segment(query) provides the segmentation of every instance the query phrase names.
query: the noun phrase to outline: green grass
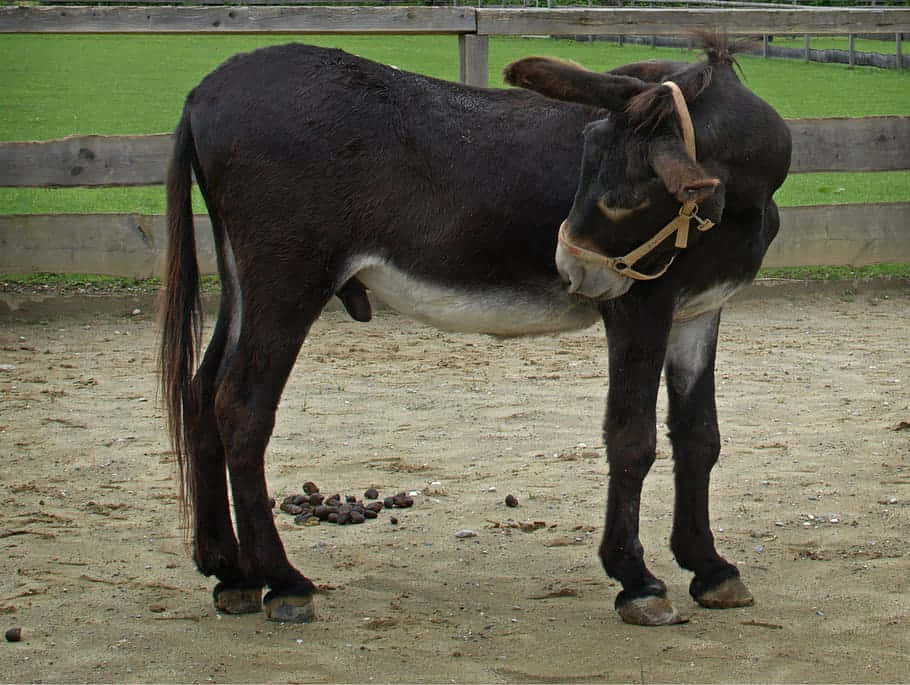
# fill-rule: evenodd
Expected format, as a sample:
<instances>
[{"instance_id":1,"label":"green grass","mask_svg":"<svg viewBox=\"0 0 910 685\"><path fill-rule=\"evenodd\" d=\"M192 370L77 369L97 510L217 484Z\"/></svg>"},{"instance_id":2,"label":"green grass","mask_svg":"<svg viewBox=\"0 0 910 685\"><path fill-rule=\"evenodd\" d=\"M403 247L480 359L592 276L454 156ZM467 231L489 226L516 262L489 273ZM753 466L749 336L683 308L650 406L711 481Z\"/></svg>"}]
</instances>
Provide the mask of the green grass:
<instances>
[{"instance_id":1,"label":"green grass","mask_svg":"<svg viewBox=\"0 0 910 685\"><path fill-rule=\"evenodd\" d=\"M788 177L783 186L776 192L775 199L780 206L806 206L828 204L910 202L910 171L893 172L831 173L794 174Z\"/></svg>"},{"instance_id":2,"label":"green grass","mask_svg":"<svg viewBox=\"0 0 910 685\"><path fill-rule=\"evenodd\" d=\"M264 45L294 40L291 36L62 35L0 34L0 140L40 140L75 134L132 134L171 131L177 122L186 94L202 77L232 54ZM910 114L910 70L848 69L842 65L819 64L741 56L746 83L787 117L824 117ZM605 69L644 59L697 59L697 54L679 49L564 40L509 38L503 37L490 40L490 84L502 86L501 71L506 64L528 54L544 54L572 59L592 69ZM306 42L339 47L372 59L448 80L457 79L457 38L449 36L307 36Z\"/></svg>"},{"instance_id":3,"label":"green grass","mask_svg":"<svg viewBox=\"0 0 910 685\"><path fill-rule=\"evenodd\" d=\"M0 140L41 140L77 134L137 134L171 131L179 118L185 96L204 75L234 53L296 39L289 36L42 35L0 34ZM779 60L741 56L745 83L786 117L818 117L886 115L910 115L910 72ZM162 213L164 191L159 187L99 189L77 188L0 188L0 214L60 212L89 213L117 212ZM696 60L699 54L679 49L568 40L501 38L490 40L490 85L502 85L501 69L511 61L530 54L544 54L571 59L598 71L645 59ZM307 36L306 42L345 49L369 58L444 79L457 79L457 38L449 36ZM790 177L777 196L781 205L860 202L910 201L910 171L869 174L810 174ZM196 211L204 211L197 197Z\"/></svg>"},{"instance_id":4,"label":"green grass","mask_svg":"<svg viewBox=\"0 0 910 685\"><path fill-rule=\"evenodd\" d=\"M759 278L772 279L821 280L841 281L846 280L878 279L897 278L906 279L910 278L910 264L878 264L861 267L839 266L815 266L766 268L760 269Z\"/></svg>"},{"instance_id":5,"label":"green grass","mask_svg":"<svg viewBox=\"0 0 910 685\"><path fill-rule=\"evenodd\" d=\"M895 54L895 40L893 36L886 40L874 40L855 37L854 48L857 52L875 52L883 54ZM832 49L849 50L849 36L810 36L810 48L819 50L826 49ZM804 36L775 36L771 44L772 46L804 49Z\"/></svg>"}]
</instances>

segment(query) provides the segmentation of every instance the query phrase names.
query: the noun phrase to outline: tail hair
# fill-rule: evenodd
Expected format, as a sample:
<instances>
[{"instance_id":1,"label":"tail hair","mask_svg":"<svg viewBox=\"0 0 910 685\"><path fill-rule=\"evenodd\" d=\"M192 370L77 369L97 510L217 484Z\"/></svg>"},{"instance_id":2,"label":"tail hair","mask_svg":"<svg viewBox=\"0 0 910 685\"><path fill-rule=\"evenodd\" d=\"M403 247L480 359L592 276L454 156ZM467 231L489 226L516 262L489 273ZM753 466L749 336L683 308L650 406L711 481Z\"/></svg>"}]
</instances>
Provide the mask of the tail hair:
<instances>
[{"instance_id":1,"label":"tail hair","mask_svg":"<svg viewBox=\"0 0 910 685\"><path fill-rule=\"evenodd\" d=\"M174 145L166 180L168 238L167 242L166 279L161 291L159 307L161 336L158 359L161 397L166 410L171 447L177 459L181 518L187 540L189 535L193 496L196 487L189 462L192 456L187 452L185 413L188 406L195 405L191 382L201 341L202 313L191 195L195 150L189 115L185 109L174 135Z\"/></svg>"}]
</instances>

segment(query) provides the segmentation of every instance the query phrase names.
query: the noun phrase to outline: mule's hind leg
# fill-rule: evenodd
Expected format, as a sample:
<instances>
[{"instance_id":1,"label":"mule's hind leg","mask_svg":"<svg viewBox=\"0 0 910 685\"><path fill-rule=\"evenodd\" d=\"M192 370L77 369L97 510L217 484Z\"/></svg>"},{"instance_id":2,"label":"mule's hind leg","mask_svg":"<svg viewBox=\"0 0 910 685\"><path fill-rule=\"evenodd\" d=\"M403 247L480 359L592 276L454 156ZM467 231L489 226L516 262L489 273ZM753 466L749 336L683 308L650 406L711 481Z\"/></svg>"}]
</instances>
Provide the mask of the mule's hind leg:
<instances>
[{"instance_id":1,"label":"mule's hind leg","mask_svg":"<svg viewBox=\"0 0 910 685\"><path fill-rule=\"evenodd\" d=\"M218 389L215 402L216 416L229 471L239 549L239 564L245 576L271 588L264 602L267 615L274 620L305 622L313 619L313 583L289 563L275 525L267 491L264 454L273 429L279 400L309 326L322 309L323 301L300 306L279 302L274 294L262 292L258 301L270 303L268 307L257 308L244 317L241 335Z\"/></svg>"},{"instance_id":2,"label":"mule's hind leg","mask_svg":"<svg viewBox=\"0 0 910 685\"><path fill-rule=\"evenodd\" d=\"M738 569L720 556L716 550L709 520L709 473L719 457L720 441L716 415L714 369L720 311L704 313L689 321L675 323L670 334L665 369L669 405L668 420L674 460L676 496L671 546L678 563L695 574L689 592L697 602L707 607L720 608L747 606L753 603L752 595L740 579Z\"/></svg>"},{"instance_id":3,"label":"mule's hind leg","mask_svg":"<svg viewBox=\"0 0 910 685\"><path fill-rule=\"evenodd\" d=\"M227 297L223 295L220 311L213 335L200 366L193 379L190 396L184 409L184 421L187 428L187 474L186 481L193 514L193 557L199 571L207 576L215 575L220 580L213 593L216 608L227 613L249 613L261 610L261 582L246 578L239 567L237 543L230 515L224 452L215 417L214 404L219 371L224 361L231 312Z\"/></svg>"}]
</instances>

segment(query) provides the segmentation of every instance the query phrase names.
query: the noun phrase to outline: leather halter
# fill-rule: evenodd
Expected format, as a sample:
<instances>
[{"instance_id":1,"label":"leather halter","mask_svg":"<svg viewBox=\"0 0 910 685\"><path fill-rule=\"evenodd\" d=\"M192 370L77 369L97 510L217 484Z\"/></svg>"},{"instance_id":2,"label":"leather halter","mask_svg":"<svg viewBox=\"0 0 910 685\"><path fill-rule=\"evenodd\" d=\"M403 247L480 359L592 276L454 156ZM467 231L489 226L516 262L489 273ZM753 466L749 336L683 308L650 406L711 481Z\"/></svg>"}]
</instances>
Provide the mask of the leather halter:
<instances>
[{"instance_id":1,"label":"leather halter","mask_svg":"<svg viewBox=\"0 0 910 685\"><path fill-rule=\"evenodd\" d=\"M638 280L653 280L663 275L675 259L675 254L660 271L654 274L644 274L634 269L634 264L653 250L672 234L676 233L675 248L687 248L690 223L692 219L696 219L698 231L706 231L714 226L714 222L698 216L698 205L693 201L686 201L681 207L677 216L650 239L635 249L620 257L610 257L577 245L570 240L567 232L568 220L563 221L558 232L558 240L568 252L578 259L607 267L620 274ZM689 111L684 97L678 85L671 81L666 81L661 84L670 88L676 109L679 116L685 147L692 160L696 162L696 153L694 129Z\"/></svg>"}]
</instances>

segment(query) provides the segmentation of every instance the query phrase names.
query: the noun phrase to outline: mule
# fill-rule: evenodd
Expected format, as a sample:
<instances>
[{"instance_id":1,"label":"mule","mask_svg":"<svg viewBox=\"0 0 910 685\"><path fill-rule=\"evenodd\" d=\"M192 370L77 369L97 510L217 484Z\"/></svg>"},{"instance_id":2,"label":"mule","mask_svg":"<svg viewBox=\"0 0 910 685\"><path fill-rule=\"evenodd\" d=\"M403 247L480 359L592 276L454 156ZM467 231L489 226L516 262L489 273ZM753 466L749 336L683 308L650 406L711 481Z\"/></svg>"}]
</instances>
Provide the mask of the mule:
<instances>
[{"instance_id":1,"label":"mule","mask_svg":"<svg viewBox=\"0 0 910 685\"><path fill-rule=\"evenodd\" d=\"M216 576L215 606L229 612L264 611L273 620L312 620L314 584L289 562L272 518L263 460L283 389L306 334L330 299L337 295L354 320L369 321L374 296L404 314L446 329L509 336L584 328L602 319L608 336L609 380L604 431L610 473L605 527L599 554L606 572L623 585L614 605L626 622L648 625L677 623L681 616L666 598L666 586L646 568L638 533L641 484L655 457L656 401L662 369L666 376L676 492L671 548L679 564L694 573L689 592L704 607L741 607L754 602L737 569L716 551L708 517L708 482L720 448L714 394L714 365L720 313L725 300L754 277L780 222L772 196L789 171L789 129L773 109L744 87L734 71L733 49L724 40L707 38L703 62L647 62L600 74L554 58L523 58L505 69L506 90L474 88L409 73L333 50L292 44L237 55L211 73L189 94L176 133L167 181L168 251L160 349L161 378L195 563L202 574ZM196 371L201 325L190 189L194 173L211 218L222 290L215 331ZM227 488L231 487L236 525L232 525Z\"/></svg>"}]
</instances>

